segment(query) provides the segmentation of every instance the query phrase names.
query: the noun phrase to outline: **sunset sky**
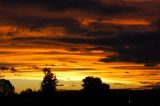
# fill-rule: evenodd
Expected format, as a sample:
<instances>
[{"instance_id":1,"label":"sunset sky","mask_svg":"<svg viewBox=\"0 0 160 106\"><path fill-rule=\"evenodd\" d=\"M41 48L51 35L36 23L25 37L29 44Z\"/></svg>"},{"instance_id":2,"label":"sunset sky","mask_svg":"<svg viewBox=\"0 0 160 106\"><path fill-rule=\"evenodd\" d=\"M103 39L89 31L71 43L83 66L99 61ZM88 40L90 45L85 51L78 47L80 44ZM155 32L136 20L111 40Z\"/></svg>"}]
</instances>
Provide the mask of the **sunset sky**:
<instances>
[{"instance_id":1,"label":"sunset sky","mask_svg":"<svg viewBox=\"0 0 160 106\"><path fill-rule=\"evenodd\" d=\"M43 74L42 69L45 67L51 68L53 73L56 74L58 81L59 79L58 89L69 90L77 90L81 89L82 79L88 76L100 77L104 82L110 84L111 89L149 89L160 88L160 13L160 0L0 0L0 77L2 78L9 79L15 87L17 92L19 92L27 88L31 88L36 90L40 88L40 83L43 78ZM11 69L13 66L16 70Z\"/></svg>"}]
</instances>

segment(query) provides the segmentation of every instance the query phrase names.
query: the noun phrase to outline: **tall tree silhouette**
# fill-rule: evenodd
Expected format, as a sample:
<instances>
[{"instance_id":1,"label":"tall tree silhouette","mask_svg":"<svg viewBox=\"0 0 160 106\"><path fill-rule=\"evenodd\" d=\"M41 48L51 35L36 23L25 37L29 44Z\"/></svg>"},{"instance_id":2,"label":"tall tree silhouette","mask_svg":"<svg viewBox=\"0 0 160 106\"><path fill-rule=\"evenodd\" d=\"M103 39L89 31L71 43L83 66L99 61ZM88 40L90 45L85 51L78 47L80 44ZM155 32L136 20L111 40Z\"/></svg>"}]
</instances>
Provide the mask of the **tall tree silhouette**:
<instances>
[{"instance_id":1,"label":"tall tree silhouette","mask_svg":"<svg viewBox=\"0 0 160 106\"><path fill-rule=\"evenodd\" d=\"M13 85L11 84L9 80L4 79L0 79L0 94L4 96L6 96L13 95L15 91L15 89Z\"/></svg>"},{"instance_id":2,"label":"tall tree silhouette","mask_svg":"<svg viewBox=\"0 0 160 106\"><path fill-rule=\"evenodd\" d=\"M57 82L58 82L56 76L52 73L50 68L44 68L43 71L45 76L44 77L42 82L41 83L41 89L42 93L46 94L44 95L49 95L53 94L56 90Z\"/></svg>"},{"instance_id":3,"label":"tall tree silhouette","mask_svg":"<svg viewBox=\"0 0 160 106\"><path fill-rule=\"evenodd\" d=\"M100 78L95 78L91 76L86 77L84 80L83 78L83 82L82 87L83 87L82 91L86 91L85 92L94 94L97 93L104 93L108 91L110 87L108 84L102 82Z\"/></svg>"}]
</instances>

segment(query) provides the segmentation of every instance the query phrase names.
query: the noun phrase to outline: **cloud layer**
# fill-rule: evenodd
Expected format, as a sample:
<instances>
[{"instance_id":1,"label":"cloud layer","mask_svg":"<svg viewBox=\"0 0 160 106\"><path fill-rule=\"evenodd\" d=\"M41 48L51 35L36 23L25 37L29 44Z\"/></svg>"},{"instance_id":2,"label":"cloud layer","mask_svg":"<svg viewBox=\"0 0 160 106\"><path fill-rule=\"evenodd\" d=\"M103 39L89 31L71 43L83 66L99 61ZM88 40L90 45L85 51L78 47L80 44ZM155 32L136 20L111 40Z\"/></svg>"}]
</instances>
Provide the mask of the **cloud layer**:
<instances>
[{"instance_id":1,"label":"cloud layer","mask_svg":"<svg viewBox=\"0 0 160 106\"><path fill-rule=\"evenodd\" d=\"M160 29L159 22L160 2L156 0L150 1L145 1L137 2L137 0L127 0L123 1L119 0L113 2L112 0L44 0L2 0L0 2L1 7L0 8L0 48L10 48L12 47L17 48L21 47L30 48L63 48L69 51L74 50L87 53L95 51L103 51L103 55L107 55L105 58L101 58L97 61L106 63L115 62L138 63L143 64L146 66L157 66L160 62L160 56L159 58L160 50L160 46L159 39Z\"/></svg>"}]
</instances>

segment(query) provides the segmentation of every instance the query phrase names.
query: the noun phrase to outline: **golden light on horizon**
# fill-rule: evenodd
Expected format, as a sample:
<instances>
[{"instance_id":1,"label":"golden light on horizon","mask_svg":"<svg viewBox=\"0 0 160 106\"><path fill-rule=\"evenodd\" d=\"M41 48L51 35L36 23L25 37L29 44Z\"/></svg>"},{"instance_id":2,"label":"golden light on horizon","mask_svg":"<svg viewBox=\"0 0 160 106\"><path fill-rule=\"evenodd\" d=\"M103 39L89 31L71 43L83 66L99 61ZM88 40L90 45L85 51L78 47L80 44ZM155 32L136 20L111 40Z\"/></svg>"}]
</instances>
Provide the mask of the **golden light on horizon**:
<instances>
[{"instance_id":1,"label":"golden light on horizon","mask_svg":"<svg viewBox=\"0 0 160 106\"><path fill-rule=\"evenodd\" d=\"M104 83L106 83L110 84L112 90L113 89L145 89L142 87L146 84L142 84L141 82L149 82L151 83L158 82L160 81L159 76L153 76L147 77L151 74L160 74L155 70L151 71L147 70L142 71L136 70L130 71L132 70L123 70L117 69L107 68L104 70L100 70L96 69L88 70L87 69L81 70L81 68L67 68L69 69L62 67L64 68L56 68L53 66L37 66L40 68L38 69L23 67L16 68L20 70L17 72L13 73L9 71L3 72L1 70L1 74L5 77L1 77L7 79L8 79L14 84L17 89L16 88L16 92L20 92L25 89L30 87L36 90L40 89L40 84L44 76L42 71L41 71L43 67L52 67L52 72L56 75L59 82L58 84L64 86L58 86L58 89L69 90L77 90L81 89L82 79L83 79L88 76L92 76L101 78ZM22 81L26 82L26 86L21 86L20 82ZM18 81L18 85L17 83Z\"/></svg>"}]
</instances>

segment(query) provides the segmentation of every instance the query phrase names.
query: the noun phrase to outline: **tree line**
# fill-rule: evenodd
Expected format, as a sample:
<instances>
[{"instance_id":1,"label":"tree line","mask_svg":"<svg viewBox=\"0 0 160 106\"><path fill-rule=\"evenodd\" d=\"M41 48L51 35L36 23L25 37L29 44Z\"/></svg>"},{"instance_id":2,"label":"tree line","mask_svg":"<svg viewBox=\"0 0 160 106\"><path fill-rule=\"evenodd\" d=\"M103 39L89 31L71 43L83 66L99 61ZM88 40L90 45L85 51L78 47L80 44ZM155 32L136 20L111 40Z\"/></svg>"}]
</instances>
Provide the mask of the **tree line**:
<instances>
[{"instance_id":1,"label":"tree line","mask_svg":"<svg viewBox=\"0 0 160 106\"><path fill-rule=\"evenodd\" d=\"M40 89L38 91L34 91L30 88L27 89L23 91L22 90L20 94L22 95L26 95L36 93L38 93L42 95L46 95L50 96L55 94L57 90L57 85L58 81L56 77L56 75L51 72L51 68L46 68L42 69L42 70L44 74L44 76L40 86ZM85 78L81 81L83 82L81 92L88 94L94 94L98 92L98 94L102 94L108 92L110 88L110 85L102 82L102 80L100 78L91 76L89 76ZM9 80L4 79L0 79L0 95L3 96L7 96L14 95L15 93L15 88L11 83Z\"/></svg>"}]
</instances>

